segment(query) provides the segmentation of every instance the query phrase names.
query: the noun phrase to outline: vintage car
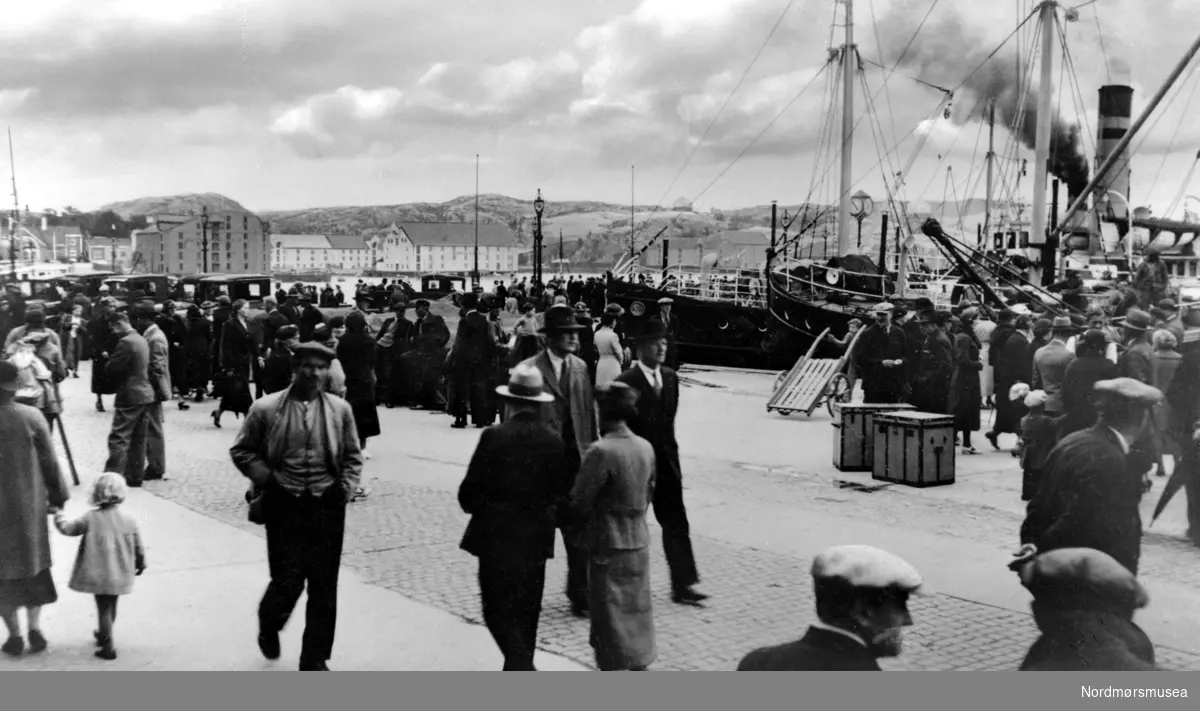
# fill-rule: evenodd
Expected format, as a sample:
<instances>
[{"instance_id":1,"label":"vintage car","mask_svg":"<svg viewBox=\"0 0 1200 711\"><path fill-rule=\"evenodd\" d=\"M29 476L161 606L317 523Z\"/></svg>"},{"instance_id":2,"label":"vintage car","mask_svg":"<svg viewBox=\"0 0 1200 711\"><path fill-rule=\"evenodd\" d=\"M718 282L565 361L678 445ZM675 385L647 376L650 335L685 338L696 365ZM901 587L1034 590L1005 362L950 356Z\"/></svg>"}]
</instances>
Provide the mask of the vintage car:
<instances>
[{"instance_id":1,"label":"vintage car","mask_svg":"<svg viewBox=\"0 0 1200 711\"><path fill-rule=\"evenodd\" d=\"M467 289L467 280L462 276L443 274L422 275L419 296L428 299L440 299L452 294L458 294L465 293Z\"/></svg>"},{"instance_id":2,"label":"vintage car","mask_svg":"<svg viewBox=\"0 0 1200 711\"><path fill-rule=\"evenodd\" d=\"M272 281L270 276L263 274L218 274L200 277L197 288L198 303L205 301L214 301L220 296L224 295L235 301L241 299L247 301L251 309L261 309L265 298L272 294L271 286Z\"/></svg>"},{"instance_id":3,"label":"vintage car","mask_svg":"<svg viewBox=\"0 0 1200 711\"><path fill-rule=\"evenodd\" d=\"M356 304L360 310L369 313L386 311L389 306L395 286L399 288L410 302L419 296L414 288L402 279L395 279L392 285L387 289L374 285L360 294L356 295Z\"/></svg>"},{"instance_id":4,"label":"vintage car","mask_svg":"<svg viewBox=\"0 0 1200 711\"><path fill-rule=\"evenodd\" d=\"M104 280L104 284L109 287L109 295L117 300L119 304L127 306L131 300L131 295L138 292L145 298L156 303L162 303L171 297L170 281L168 276L164 274L140 274L112 277Z\"/></svg>"}]
</instances>

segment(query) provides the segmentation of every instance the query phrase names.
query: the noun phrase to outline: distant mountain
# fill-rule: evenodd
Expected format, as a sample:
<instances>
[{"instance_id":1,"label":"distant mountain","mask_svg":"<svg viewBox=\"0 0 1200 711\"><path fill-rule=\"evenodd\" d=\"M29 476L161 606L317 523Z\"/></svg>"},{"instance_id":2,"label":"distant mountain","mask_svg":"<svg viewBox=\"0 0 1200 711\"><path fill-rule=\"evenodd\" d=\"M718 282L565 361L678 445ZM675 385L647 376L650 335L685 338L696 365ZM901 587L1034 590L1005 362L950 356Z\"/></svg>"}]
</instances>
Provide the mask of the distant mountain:
<instances>
[{"instance_id":1,"label":"distant mountain","mask_svg":"<svg viewBox=\"0 0 1200 711\"><path fill-rule=\"evenodd\" d=\"M100 211L111 210L127 220L134 215L171 214L184 214L199 213L205 205L211 210L230 210L245 211L246 209L238 202L218 193L202 193L140 198L127 201L111 203L101 207Z\"/></svg>"}]
</instances>

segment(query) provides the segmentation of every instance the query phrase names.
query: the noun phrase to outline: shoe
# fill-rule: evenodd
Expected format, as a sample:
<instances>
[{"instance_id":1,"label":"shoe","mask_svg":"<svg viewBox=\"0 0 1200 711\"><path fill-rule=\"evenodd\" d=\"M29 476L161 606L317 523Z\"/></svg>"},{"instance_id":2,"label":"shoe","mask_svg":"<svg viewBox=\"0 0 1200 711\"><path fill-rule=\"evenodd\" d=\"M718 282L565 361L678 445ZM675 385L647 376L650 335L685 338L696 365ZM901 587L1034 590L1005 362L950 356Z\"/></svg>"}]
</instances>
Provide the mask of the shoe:
<instances>
[{"instance_id":1,"label":"shoe","mask_svg":"<svg viewBox=\"0 0 1200 711\"><path fill-rule=\"evenodd\" d=\"M40 630L32 629L28 632L29 651L34 654L42 652L46 650L48 646L48 642Z\"/></svg>"},{"instance_id":2,"label":"shoe","mask_svg":"<svg viewBox=\"0 0 1200 711\"><path fill-rule=\"evenodd\" d=\"M672 601L678 604L689 605L697 607L704 607L701 603L709 598L708 594L701 593L694 590L690 587L679 588L674 591L672 595Z\"/></svg>"},{"instance_id":3,"label":"shoe","mask_svg":"<svg viewBox=\"0 0 1200 711\"><path fill-rule=\"evenodd\" d=\"M103 646L105 643L104 638L101 634L99 630L95 630L93 633L94 640L97 647Z\"/></svg>"},{"instance_id":4,"label":"shoe","mask_svg":"<svg viewBox=\"0 0 1200 711\"><path fill-rule=\"evenodd\" d=\"M106 412L105 408L102 402L97 402L95 406L96 411L102 413Z\"/></svg>"},{"instance_id":5,"label":"shoe","mask_svg":"<svg viewBox=\"0 0 1200 711\"><path fill-rule=\"evenodd\" d=\"M963 447L961 451L962 455L974 455L978 454L978 450L976 450L972 445L967 447Z\"/></svg>"},{"instance_id":6,"label":"shoe","mask_svg":"<svg viewBox=\"0 0 1200 711\"><path fill-rule=\"evenodd\" d=\"M355 492L350 498L349 502L353 502L365 499L368 497L368 492L362 487L358 487Z\"/></svg>"},{"instance_id":7,"label":"shoe","mask_svg":"<svg viewBox=\"0 0 1200 711\"><path fill-rule=\"evenodd\" d=\"M328 671L330 670L325 661L317 662L309 662L301 661L299 665L299 671Z\"/></svg>"},{"instance_id":8,"label":"shoe","mask_svg":"<svg viewBox=\"0 0 1200 711\"><path fill-rule=\"evenodd\" d=\"M280 657L281 653L280 641L278 632L272 632L260 629L257 640L259 648L264 657L269 660L276 660Z\"/></svg>"},{"instance_id":9,"label":"shoe","mask_svg":"<svg viewBox=\"0 0 1200 711\"><path fill-rule=\"evenodd\" d=\"M0 647L0 652L13 657L19 656L23 653L25 645L24 638L17 636L7 638L9 639Z\"/></svg>"},{"instance_id":10,"label":"shoe","mask_svg":"<svg viewBox=\"0 0 1200 711\"><path fill-rule=\"evenodd\" d=\"M467 427L467 423L465 421L457 420L450 426L457 429L462 429Z\"/></svg>"},{"instance_id":11,"label":"shoe","mask_svg":"<svg viewBox=\"0 0 1200 711\"><path fill-rule=\"evenodd\" d=\"M178 403L178 409L183 411L190 410L190 405L186 402L181 399Z\"/></svg>"},{"instance_id":12,"label":"shoe","mask_svg":"<svg viewBox=\"0 0 1200 711\"><path fill-rule=\"evenodd\" d=\"M136 482L126 482L128 488L143 488L143 481L138 481Z\"/></svg>"},{"instance_id":13,"label":"shoe","mask_svg":"<svg viewBox=\"0 0 1200 711\"><path fill-rule=\"evenodd\" d=\"M212 417L215 427L221 428L220 419L221 412L219 410L212 412Z\"/></svg>"},{"instance_id":14,"label":"shoe","mask_svg":"<svg viewBox=\"0 0 1200 711\"><path fill-rule=\"evenodd\" d=\"M1165 477L1167 476L1167 472L1163 469L1159 468L1156 473L1156 476L1161 477Z\"/></svg>"},{"instance_id":15,"label":"shoe","mask_svg":"<svg viewBox=\"0 0 1200 711\"><path fill-rule=\"evenodd\" d=\"M478 429L483 429L489 426L481 423L478 423L474 426Z\"/></svg>"},{"instance_id":16,"label":"shoe","mask_svg":"<svg viewBox=\"0 0 1200 711\"><path fill-rule=\"evenodd\" d=\"M94 656L98 658L110 661L117 659L117 652L112 646L106 645L95 651Z\"/></svg>"},{"instance_id":17,"label":"shoe","mask_svg":"<svg viewBox=\"0 0 1200 711\"><path fill-rule=\"evenodd\" d=\"M1000 451L1000 447L998 443L998 437L997 433L993 432L989 432L985 434L986 438L991 444L996 451Z\"/></svg>"},{"instance_id":18,"label":"shoe","mask_svg":"<svg viewBox=\"0 0 1200 711\"><path fill-rule=\"evenodd\" d=\"M571 603L571 614L577 618L586 618L589 614L589 606L585 603Z\"/></svg>"}]
</instances>

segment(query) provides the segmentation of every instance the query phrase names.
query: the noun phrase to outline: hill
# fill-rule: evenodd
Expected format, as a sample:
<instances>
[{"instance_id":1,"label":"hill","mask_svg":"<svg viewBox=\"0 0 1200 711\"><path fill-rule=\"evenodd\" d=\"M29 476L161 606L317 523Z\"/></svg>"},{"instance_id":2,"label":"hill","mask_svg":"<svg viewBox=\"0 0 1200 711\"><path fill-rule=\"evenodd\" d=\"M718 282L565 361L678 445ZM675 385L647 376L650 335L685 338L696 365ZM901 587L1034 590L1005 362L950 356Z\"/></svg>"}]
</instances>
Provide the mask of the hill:
<instances>
[{"instance_id":1,"label":"hill","mask_svg":"<svg viewBox=\"0 0 1200 711\"><path fill-rule=\"evenodd\" d=\"M217 193L202 193L152 197L144 197L126 201L111 203L100 208L101 212L111 210L126 220L135 215L150 215L158 213L175 214L184 214L199 213L204 205L211 210L247 210L239 202Z\"/></svg>"}]
</instances>

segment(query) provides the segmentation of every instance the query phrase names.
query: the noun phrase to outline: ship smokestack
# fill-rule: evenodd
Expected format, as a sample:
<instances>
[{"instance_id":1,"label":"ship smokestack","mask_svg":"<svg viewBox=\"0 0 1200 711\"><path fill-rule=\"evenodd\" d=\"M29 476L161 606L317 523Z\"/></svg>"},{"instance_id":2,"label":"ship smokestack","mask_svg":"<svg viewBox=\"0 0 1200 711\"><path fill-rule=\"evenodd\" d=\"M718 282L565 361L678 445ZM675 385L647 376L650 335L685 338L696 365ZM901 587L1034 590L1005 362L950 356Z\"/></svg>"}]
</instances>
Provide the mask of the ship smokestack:
<instances>
[{"instance_id":1,"label":"ship smokestack","mask_svg":"<svg viewBox=\"0 0 1200 711\"><path fill-rule=\"evenodd\" d=\"M1105 85L1099 89L1098 136L1096 152L1096 168L1108 159L1119 142L1127 133L1131 124L1133 90L1126 77L1125 83ZM1109 173L1094 198L1098 200L1103 199L1105 190L1120 194L1127 202L1129 198L1131 171L1128 147ZM1112 199L1111 204L1112 213L1117 220L1127 219L1128 205Z\"/></svg>"}]
</instances>

